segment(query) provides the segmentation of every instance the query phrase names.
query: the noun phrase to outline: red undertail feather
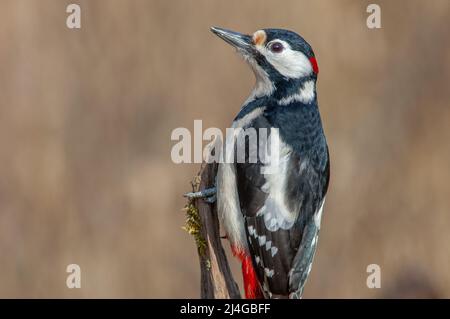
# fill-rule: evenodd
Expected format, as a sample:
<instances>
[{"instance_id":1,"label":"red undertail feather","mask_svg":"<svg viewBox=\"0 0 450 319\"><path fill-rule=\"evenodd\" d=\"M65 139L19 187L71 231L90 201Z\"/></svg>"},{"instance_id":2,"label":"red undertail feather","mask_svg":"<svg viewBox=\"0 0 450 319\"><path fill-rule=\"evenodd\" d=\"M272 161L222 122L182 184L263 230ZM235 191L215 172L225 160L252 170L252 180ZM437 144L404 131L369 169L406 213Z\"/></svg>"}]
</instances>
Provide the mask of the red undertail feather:
<instances>
[{"instance_id":1,"label":"red undertail feather","mask_svg":"<svg viewBox=\"0 0 450 319\"><path fill-rule=\"evenodd\" d=\"M244 285L244 288L246 299L263 299L264 296L259 285L259 283L252 261L251 257L242 250L235 246L231 247L233 255L237 257L241 261L242 265L242 269Z\"/></svg>"}]
</instances>

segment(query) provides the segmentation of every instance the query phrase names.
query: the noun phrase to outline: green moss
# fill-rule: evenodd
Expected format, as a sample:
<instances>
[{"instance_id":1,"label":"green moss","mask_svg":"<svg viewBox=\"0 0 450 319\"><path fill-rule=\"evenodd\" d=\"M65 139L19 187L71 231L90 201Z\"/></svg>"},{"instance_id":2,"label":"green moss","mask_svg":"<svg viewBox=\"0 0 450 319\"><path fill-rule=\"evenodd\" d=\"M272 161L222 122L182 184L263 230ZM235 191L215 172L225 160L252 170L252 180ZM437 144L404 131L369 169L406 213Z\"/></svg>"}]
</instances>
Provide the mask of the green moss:
<instances>
[{"instance_id":1,"label":"green moss","mask_svg":"<svg viewBox=\"0 0 450 319\"><path fill-rule=\"evenodd\" d=\"M201 227L202 227L198 209L195 205L193 200L189 200L188 204L185 206L186 216L186 224L182 228L187 232L194 237L196 245L200 255L203 257L206 251L206 241L203 237L201 233Z\"/></svg>"}]
</instances>

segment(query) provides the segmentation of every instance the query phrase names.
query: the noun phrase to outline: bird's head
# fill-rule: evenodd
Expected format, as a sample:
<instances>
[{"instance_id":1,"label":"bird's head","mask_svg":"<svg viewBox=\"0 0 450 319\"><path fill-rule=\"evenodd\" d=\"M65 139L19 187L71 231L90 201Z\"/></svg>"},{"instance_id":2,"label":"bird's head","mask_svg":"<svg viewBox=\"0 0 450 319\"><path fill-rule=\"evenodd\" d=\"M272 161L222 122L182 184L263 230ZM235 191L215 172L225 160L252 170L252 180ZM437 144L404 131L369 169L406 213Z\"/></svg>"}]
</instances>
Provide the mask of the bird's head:
<instances>
[{"instance_id":1,"label":"bird's head","mask_svg":"<svg viewBox=\"0 0 450 319\"><path fill-rule=\"evenodd\" d=\"M306 81L317 79L318 67L314 53L310 45L299 35L292 31L280 29L264 29L256 31L253 35L248 35L212 26L211 31L228 43L237 49L237 50L251 66L255 74L257 81L261 87L261 91L273 91L271 92L260 92L264 94L269 94L276 90L293 86L297 86Z\"/></svg>"}]
</instances>

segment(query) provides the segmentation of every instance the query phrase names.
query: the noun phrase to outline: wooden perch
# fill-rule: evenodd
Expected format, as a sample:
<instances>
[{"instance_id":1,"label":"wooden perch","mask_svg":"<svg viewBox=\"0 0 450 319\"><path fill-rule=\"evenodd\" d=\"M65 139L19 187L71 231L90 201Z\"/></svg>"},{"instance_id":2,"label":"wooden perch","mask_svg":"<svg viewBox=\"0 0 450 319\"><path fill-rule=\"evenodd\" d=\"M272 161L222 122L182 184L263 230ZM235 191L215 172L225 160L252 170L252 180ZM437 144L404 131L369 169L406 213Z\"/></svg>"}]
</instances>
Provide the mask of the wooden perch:
<instances>
[{"instance_id":1,"label":"wooden perch","mask_svg":"<svg viewBox=\"0 0 450 319\"><path fill-rule=\"evenodd\" d=\"M236 299L241 298L238 286L234 280L220 239L220 231L216 203L212 204L206 202L200 198L190 200L187 206L187 221L186 230L195 237L197 247L199 256L201 275L201 298L215 299ZM217 163L208 164L204 163L198 175L192 183L194 192L213 187L217 170Z\"/></svg>"}]
</instances>

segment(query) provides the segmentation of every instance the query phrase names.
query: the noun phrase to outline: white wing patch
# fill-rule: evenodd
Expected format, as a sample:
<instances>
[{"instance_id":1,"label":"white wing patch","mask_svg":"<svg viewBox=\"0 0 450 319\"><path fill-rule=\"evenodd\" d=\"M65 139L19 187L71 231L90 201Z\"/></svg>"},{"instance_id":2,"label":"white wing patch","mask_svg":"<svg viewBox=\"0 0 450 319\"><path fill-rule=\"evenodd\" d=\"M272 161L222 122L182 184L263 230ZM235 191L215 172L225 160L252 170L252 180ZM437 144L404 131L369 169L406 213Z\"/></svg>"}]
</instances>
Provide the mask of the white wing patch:
<instances>
[{"instance_id":1,"label":"white wing patch","mask_svg":"<svg viewBox=\"0 0 450 319\"><path fill-rule=\"evenodd\" d=\"M269 161L263 167L270 167L270 173L263 173L266 181L262 188L268 195L264 204L256 214L258 216L263 216L266 228L271 231L276 231L279 229L288 229L292 227L297 217L297 210L291 211L287 206L285 202L285 190L287 182L290 157L292 152L291 148L280 140L280 148L279 153L280 157L278 163L274 168ZM271 147L262 146L269 150ZM270 145L270 137L268 143Z\"/></svg>"}]
</instances>

